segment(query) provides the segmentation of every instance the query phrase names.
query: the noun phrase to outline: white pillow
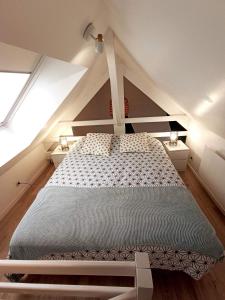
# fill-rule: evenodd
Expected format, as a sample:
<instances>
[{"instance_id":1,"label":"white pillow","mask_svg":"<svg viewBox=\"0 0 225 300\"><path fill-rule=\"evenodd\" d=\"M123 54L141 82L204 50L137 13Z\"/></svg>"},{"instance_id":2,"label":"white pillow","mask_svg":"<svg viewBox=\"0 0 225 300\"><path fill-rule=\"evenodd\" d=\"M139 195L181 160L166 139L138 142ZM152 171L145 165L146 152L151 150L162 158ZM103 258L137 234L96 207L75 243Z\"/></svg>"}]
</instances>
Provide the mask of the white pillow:
<instances>
[{"instance_id":1,"label":"white pillow","mask_svg":"<svg viewBox=\"0 0 225 300\"><path fill-rule=\"evenodd\" d=\"M100 155L109 156L110 154L110 150L111 144L112 134L102 133L88 133L85 140L83 145L81 149L81 153L83 154L87 154Z\"/></svg>"},{"instance_id":2,"label":"white pillow","mask_svg":"<svg viewBox=\"0 0 225 300\"><path fill-rule=\"evenodd\" d=\"M149 152L149 148L148 137L146 133L137 133L133 134L124 134L120 136L120 152Z\"/></svg>"}]
</instances>

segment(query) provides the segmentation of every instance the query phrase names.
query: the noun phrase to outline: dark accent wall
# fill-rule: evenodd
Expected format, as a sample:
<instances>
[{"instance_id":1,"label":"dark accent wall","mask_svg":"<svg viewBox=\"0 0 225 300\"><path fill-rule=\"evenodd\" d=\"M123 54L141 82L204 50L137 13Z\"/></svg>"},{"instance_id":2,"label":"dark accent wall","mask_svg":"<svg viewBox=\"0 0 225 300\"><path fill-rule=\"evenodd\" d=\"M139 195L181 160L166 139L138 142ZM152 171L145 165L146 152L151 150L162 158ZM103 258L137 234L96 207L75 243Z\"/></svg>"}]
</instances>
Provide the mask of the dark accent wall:
<instances>
[{"instance_id":1,"label":"dark accent wall","mask_svg":"<svg viewBox=\"0 0 225 300\"><path fill-rule=\"evenodd\" d=\"M124 94L127 99L128 99L129 103L129 117L143 117L162 116L166 116L167 114L164 110L159 107L154 101L147 96L139 89L128 80L124 77ZM133 127L135 132L141 132L145 131L149 132L153 132L170 131L169 122L160 122L158 123L142 123L132 124Z\"/></svg>"},{"instance_id":2,"label":"dark accent wall","mask_svg":"<svg viewBox=\"0 0 225 300\"><path fill-rule=\"evenodd\" d=\"M138 117L161 116L165 116L168 114L163 110L152 100L148 97L140 90L124 77L124 96L128 99L129 105L129 117ZM111 98L110 81L108 80L87 105L74 120L77 121L88 120L92 120L111 119L110 114L110 100ZM140 132L144 131L151 132L170 131L169 122L161 122L157 123L152 123L132 124L125 127L129 129L130 133L132 127L135 132ZM113 126L109 125L103 126L86 126L73 128L74 135L84 135L89 132L104 132L113 133Z\"/></svg>"},{"instance_id":3,"label":"dark accent wall","mask_svg":"<svg viewBox=\"0 0 225 300\"><path fill-rule=\"evenodd\" d=\"M111 97L110 81L108 80L96 94L89 102L87 105L79 114L74 120L75 121L92 120L111 119L111 117L109 113L109 105ZM99 132L114 133L113 126L111 125L100 125L98 126L91 126L73 127L73 131L74 135L81 136L86 135L86 133L91 132Z\"/></svg>"}]
</instances>

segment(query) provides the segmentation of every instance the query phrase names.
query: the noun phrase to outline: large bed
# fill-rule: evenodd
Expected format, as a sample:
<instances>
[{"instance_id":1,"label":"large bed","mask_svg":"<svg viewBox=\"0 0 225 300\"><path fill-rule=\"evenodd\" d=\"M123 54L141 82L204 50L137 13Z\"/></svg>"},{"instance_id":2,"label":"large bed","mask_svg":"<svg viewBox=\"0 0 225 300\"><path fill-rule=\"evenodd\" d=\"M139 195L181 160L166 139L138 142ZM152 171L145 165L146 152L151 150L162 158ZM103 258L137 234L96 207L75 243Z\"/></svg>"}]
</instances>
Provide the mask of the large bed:
<instances>
[{"instance_id":1,"label":"large bed","mask_svg":"<svg viewBox=\"0 0 225 300\"><path fill-rule=\"evenodd\" d=\"M85 138L78 142L58 167L46 185L39 193L36 199L25 215L14 233L10 243L10 259L63 259L106 260L133 260L135 251L148 252L152 268L183 271L196 279L200 279L210 266L223 259L224 250L213 228L201 211L172 164L159 140L149 137L149 153L119 153L119 137L113 136L112 140L111 153L109 157L81 154L81 148Z\"/></svg>"}]
</instances>

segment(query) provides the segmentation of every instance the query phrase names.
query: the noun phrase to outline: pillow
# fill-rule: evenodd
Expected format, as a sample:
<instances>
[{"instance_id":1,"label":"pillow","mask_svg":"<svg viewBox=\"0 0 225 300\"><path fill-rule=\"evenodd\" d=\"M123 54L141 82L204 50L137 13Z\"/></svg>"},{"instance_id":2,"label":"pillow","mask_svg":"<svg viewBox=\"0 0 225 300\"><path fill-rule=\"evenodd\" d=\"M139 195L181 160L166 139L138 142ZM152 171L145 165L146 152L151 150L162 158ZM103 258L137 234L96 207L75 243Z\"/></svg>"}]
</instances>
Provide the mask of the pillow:
<instances>
[{"instance_id":1,"label":"pillow","mask_svg":"<svg viewBox=\"0 0 225 300\"><path fill-rule=\"evenodd\" d=\"M134 134L124 134L120 136L120 152L147 152L151 151L149 149L148 137L146 133L136 133Z\"/></svg>"},{"instance_id":2,"label":"pillow","mask_svg":"<svg viewBox=\"0 0 225 300\"><path fill-rule=\"evenodd\" d=\"M110 148L111 144L112 134L102 133L88 133L85 140L83 145L81 149L81 153L83 154L87 154L100 155L109 156L110 154Z\"/></svg>"}]
</instances>

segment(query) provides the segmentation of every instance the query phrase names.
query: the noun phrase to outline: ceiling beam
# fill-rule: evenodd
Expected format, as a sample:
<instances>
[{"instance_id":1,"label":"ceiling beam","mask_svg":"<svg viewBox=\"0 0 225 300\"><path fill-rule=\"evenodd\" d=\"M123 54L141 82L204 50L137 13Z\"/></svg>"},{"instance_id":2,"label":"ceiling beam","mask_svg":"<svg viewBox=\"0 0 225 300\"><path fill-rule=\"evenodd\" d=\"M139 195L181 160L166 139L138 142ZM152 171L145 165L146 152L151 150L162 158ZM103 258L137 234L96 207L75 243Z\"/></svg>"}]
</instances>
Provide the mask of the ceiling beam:
<instances>
[{"instance_id":1,"label":"ceiling beam","mask_svg":"<svg viewBox=\"0 0 225 300\"><path fill-rule=\"evenodd\" d=\"M107 119L103 120L93 120L75 121L61 121L57 124L60 126L73 127L87 126L104 125L114 125L115 123L113 119Z\"/></svg>"},{"instance_id":2,"label":"ceiling beam","mask_svg":"<svg viewBox=\"0 0 225 300\"><path fill-rule=\"evenodd\" d=\"M147 117L127 118L125 118L121 119L121 124L132 123L148 123L161 122L178 121L179 123L179 120L187 118L186 115L173 115L171 116L167 116ZM57 124L60 126L73 127L85 126L104 125L116 125L115 120L113 119L107 119L103 120L93 120L73 121L61 121Z\"/></svg>"},{"instance_id":3,"label":"ceiling beam","mask_svg":"<svg viewBox=\"0 0 225 300\"><path fill-rule=\"evenodd\" d=\"M169 116L165 116L147 117L131 118L127 118L122 121L125 123L146 123L159 122L163 122L176 121L180 123L184 123L189 118L185 115L171 115Z\"/></svg>"},{"instance_id":4,"label":"ceiling beam","mask_svg":"<svg viewBox=\"0 0 225 300\"><path fill-rule=\"evenodd\" d=\"M109 29L105 37L105 49L108 67L110 82L111 89L112 107L114 123L115 123L114 128L114 132L117 133L124 133L125 131L125 127L123 122L122 121L124 118L124 96L123 75L122 68L119 64L119 61L115 51L114 40L114 34L111 29Z\"/></svg>"}]
</instances>

